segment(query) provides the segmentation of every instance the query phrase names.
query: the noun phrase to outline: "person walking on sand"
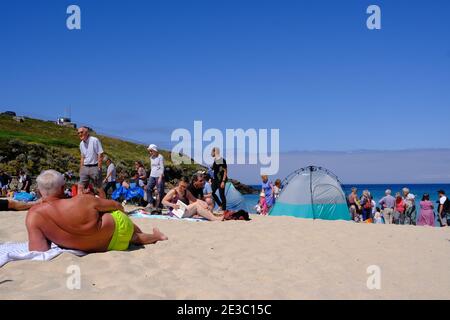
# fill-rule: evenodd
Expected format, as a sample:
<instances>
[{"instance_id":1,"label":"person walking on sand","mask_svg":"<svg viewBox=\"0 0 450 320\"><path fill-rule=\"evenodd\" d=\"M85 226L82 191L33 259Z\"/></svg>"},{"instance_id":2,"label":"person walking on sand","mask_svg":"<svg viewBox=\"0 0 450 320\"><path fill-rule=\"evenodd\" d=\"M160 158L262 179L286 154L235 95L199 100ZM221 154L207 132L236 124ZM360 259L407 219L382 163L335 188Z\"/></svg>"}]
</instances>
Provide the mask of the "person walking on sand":
<instances>
[{"instance_id":1,"label":"person walking on sand","mask_svg":"<svg viewBox=\"0 0 450 320\"><path fill-rule=\"evenodd\" d=\"M382 214L385 220L386 225L387 224L392 224L393 215L395 203L395 198L391 195L391 191L392 190L388 189L385 191L385 195L379 202L380 205L382 210Z\"/></svg>"},{"instance_id":2,"label":"person walking on sand","mask_svg":"<svg viewBox=\"0 0 450 320\"><path fill-rule=\"evenodd\" d=\"M429 194L425 193L422 198L422 201L420 201L420 216L417 222L417 225L421 226L425 226L426 225L434 227L435 225L435 219L434 210L433 212L434 206L432 202L431 202L429 198Z\"/></svg>"},{"instance_id":3,"label":"person walking on sand","mask_svg":"<svg viewBox=\"0 0 450 320\"><path fill-rule=\"evenodd\" d=\"M52 242L63 248L81 250L87 252L103 252L113 250L126 251L130 244L143 245L150 244L169 239L155 227L152 234L143 233L124 212L123 207L117 202L86 194L82 194L70 199L63 199L65 181L63 175L54 170L48 170L41 173L37 179L38 189L42 196L42 203L31 208L26 217L26 224L28 235L30 251L48 251Z\"/></svg>"},{"instance_id":4,"label":"person walking on sand","mask_svg":"<svg viewBox=\"0 0 450 320\"><path fill-rule=\"evenodd\" d=\"M213 174L212 194L215 201L221 209L222 211L226 211L226 205L225 186L228 179L227 164L225 159L220 156L220 148L214 147L211 152L211 156L213 157L214 161L212 166ZM220 200L216 193L218 189L219 190Z\"/></svg>"},{"instance_id":5,"label":"person walking on sand","mask_svg":"<svg viewBox=\"0 0 450 320\"><path fill-rule=\"evenodd\" d=\"M274 188L272 182L270 182L267 175L262 175L261 178L262 179L261 190L265 195L265 200L268 211L273 206L274 200Z\"/></svg>"},{"instance_id":6,"label":"person walking on sand","mask_svg":"<svg viewBox=\"0 0 450 320\"><path fill-rule=\"evenodd\" d=\"M151 170L147 185L146 191L147 195L147 202L149 203L146 208L149 209L155 209L159 210L161 206L161 202L164 196L165 181L164 180L164 157L160 154L156 145L151 143L147 149L150 155ZM158 194L156 201L153 197L153 189L156 187Z\"/></svg>"},{"instance_id":7,"label":"person walking on sand","mask_svg":"<svg viewBox=\"0 0 450 320\"><path fill-rule=\"evenodd\" d=\"M77 133L80 139L80 151L81 155L80 164L80 172L79 170L80 180L78 186L78 194L80 194L88 192L88 184L91 182L95 190L101 198L106 198L105 192L102 187L102 174L103 150L102 145L98 138L90 136L88 127L81 126L77 131Z\"/></svg>"}]
</instances>

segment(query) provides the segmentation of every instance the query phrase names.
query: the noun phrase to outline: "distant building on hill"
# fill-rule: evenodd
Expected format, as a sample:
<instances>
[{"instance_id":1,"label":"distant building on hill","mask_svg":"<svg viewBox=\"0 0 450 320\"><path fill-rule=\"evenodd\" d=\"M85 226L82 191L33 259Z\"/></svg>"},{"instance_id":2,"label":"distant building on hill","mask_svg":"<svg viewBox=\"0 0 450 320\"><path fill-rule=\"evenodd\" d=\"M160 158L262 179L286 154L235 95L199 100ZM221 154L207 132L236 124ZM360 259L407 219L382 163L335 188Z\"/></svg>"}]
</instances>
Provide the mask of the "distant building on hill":
<instances>
[{"instance_id":1,"label":"distant building on hill","mask_svg":"<svg viewBox=\"0 0 450 320\"><path fill-rule=\"evenodd\" d=\"M21 116L14 116L13 118L16 122L20 122L20 123L25 121L25 118Z\"/></svg>"},{"instance_id":2,"label":"distant building on hill","mask_svg":"<svg viewBox=\"0 0 450 320\"><path fill-rule=\"evenodd\" d=\"M56 123L57 125L69 127L77 129L77 125L74 123L72 123L70 118L62 117L61 117L57 119Z\"/></svg>"},{"instance_id":3,"label":"distant building on hill","mask_svg":"<svg viewBox=\"0 0 450 320\"><path fill-rule=\"evenodd\" d=\"M1 114L1 115L5 115L15 117L16 115L16 113L12 111L6 111L2 113Z\"/></svg>"}]
</instances>

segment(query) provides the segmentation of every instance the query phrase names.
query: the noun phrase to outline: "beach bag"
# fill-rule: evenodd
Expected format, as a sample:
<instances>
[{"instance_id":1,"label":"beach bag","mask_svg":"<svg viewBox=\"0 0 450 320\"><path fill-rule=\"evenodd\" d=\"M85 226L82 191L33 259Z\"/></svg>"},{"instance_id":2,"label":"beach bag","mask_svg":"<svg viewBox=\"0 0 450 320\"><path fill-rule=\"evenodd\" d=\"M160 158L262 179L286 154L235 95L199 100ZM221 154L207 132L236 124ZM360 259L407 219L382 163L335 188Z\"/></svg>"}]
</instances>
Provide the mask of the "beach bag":
<instances>
[{"instance_id":1,"label":"beach bag","mask_svg":"<svg viewBox=\"0 0 450 320\"><path fill-rule=\"evenodd\" d=\"M223 220L243 220L247 221L251 220L248 212L244 210L234 211L226 210L224 213Z\"/></svg>"}]
</instances>

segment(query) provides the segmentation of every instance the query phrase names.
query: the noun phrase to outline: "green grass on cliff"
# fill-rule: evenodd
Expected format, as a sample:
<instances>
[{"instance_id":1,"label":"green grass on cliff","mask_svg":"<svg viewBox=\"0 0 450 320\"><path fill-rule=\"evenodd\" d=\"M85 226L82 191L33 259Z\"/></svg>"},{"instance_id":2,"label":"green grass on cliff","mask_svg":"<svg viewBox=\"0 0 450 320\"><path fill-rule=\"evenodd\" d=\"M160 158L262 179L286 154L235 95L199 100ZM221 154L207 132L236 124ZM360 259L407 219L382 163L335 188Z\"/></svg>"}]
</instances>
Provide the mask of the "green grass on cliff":
<instances>
[{"instance_id":1,"label":"green grass on cliff","mask_svg":"<svg viewBox=\"0 0 450 320\"><path fill-rule=\"evenodd\" d=\"M53 122L27 118L26 117L24 122L16 122L11 116L0 115L0 143L4 144L12 140L19 140L25 143L32 144L37 144L48 147L53 147L65 154L69 154L79 159L80 155L79 150L79 145L80 141L76 133L76 129L57 125ZM146 146L114 138L101 135L94 132L90 133L101 140L105 153L115 161L128 164L129 165L138 160L144 161L147 168L149 165L149 158ZM160 153L164 156L167 167L173 165L170 156L170 152L164 150ZM193 169L199 166L195 164L190 165L184 165L184 167Z\"/></svg>"}]
</instances>

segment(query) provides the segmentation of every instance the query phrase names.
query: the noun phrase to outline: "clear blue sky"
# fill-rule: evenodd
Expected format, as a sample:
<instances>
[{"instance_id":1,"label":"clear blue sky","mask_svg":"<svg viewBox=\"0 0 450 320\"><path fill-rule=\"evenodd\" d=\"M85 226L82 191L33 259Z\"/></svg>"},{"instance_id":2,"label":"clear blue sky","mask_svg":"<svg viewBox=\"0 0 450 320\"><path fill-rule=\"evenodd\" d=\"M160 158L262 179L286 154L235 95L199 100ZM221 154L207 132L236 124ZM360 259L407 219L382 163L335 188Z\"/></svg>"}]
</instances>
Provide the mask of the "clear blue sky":
<instances>
[{"instance_id":1,"label":"clear blue sky","mask_svg":"<svg viewBox=\"0 0 450 320\"><path fill-rule=\"evenodd\" d=\"M170 133L175 128L193 128L193 120L203 120L205 127L224 128L280 128L281 151L428 148L448 147L450 139L450 1L356 1L300 1L226 0L142 1L58 0L22 1L2 1L0 8L0 110L12 109L22 114L53 119L63 114L66 107L71 106L73 121L92 126L99 131L148 143L153 141L169 147ZM371 4L378 4L382 11L382 30L372 32L366 28L366 8ZM81 6L82 31L69 31L66 27L66 9L71 3Z\"/></svg>"}]
</instances>

